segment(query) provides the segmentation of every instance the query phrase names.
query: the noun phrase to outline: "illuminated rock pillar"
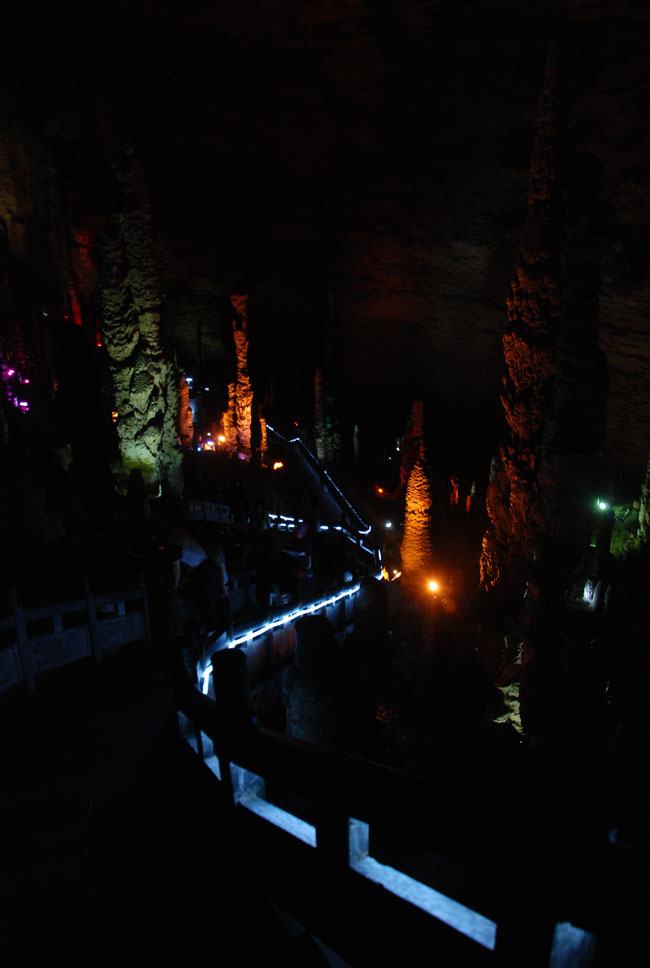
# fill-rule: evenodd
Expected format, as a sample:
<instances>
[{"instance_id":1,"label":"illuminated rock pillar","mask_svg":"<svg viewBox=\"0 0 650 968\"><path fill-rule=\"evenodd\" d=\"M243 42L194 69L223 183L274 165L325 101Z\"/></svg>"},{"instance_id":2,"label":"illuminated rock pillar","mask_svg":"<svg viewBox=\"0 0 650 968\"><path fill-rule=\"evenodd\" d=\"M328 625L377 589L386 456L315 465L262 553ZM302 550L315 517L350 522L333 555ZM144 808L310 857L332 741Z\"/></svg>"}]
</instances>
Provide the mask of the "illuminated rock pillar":
<instances>
[{"instance_id":1,"label":"illuminated rock pillar","mask_svg":"<svg viewBox=\"0 0 650 968\"><path fill-rule=\"evenodd\" d=\"M182 447L188 448L192 446L194 433L193 415L190 403L190 391L185 377L181 377L179 388L179 440Z\"/></svg>"},{"instance_id":2,"label":"illuminated rock pillar","mask_svg":"<svg viewBox=\"0 0 650 968\"><path fill-rule=\"evenodd\" d=\"M248 338L247 295L231 295L231 302L234 310L233 331L237 364L237 376L235 394L235 419L238 451L250 458L251 454L251 436L253 392L247 368Z\"/></svg>"},{"instance_id":3,"label":"illuminated rock pillar","mask_svg":"<svg viewBox=\"0 0 650 968\"><path fill-rule=\"evenodd\" d=\"M122 459L121 472L128 475L132 469L140 469L146 482L156 484L166 481L177 492L182 491L182 452L178 446L179 426L179 387L173 364L165 358L160 331L160 289L153 253L151 219L146 191L142 177L135 167L132 156L128 154L112 166L123 200L122 210L112 217L106 226L102 257L101 295L104 339L114 386L117 431Z\"/></svg>"},{"instance_id":4,"label":"illuminated rock pillar","mask_svg":"<svg viewBox=\"0 0 650 968\"><path fill-rule=\"evenodd\" d=\"M562 281L563 217L561 188L557 176L562 148L563 123L557 91L555 57L552 50L548 58L539 108L537 134L532 156L527 215L522 236L518 261L507 301L507 327L502 341L506 368L501 399L508 427L508 437L492 462L486 502L489 522L483 541L480 569L481 585L485 588L500 586L515 597L523 591L534 542L534 526L540 453L553 386L555 341L562 308Z\"/></svg>"},{"instance_id":5,"label":"illuminated rock pillar","mask_svg":"<svg viewBox=\"0 0 650 968\"><path fill-rule=\"evenodd\" d=\"M431 539L431 509L432 503L429 483L423 461L418 459L411 470L406 490L404 525L401 547L402 572L406 578L415 578L429 570L433 562L433 551Z\"/></svg>"},{"instance_id":6,"label":"illuminated rock pillar","mask_svg":"<svg viewBox=\"0 0 650 968\"><path fill-rule=\"evenodd\" d=\"M222 417L223 434L225 438L225 447L228 452L233 454L236 453L238 444L236 422L236 384L232 382L228 384L228 406Z\"/></svg>"},{"instance_id":7,"label":"illuminated rock pillar","mask_svg":"<svg viewBox=\"0 0 650 968\"><path fill-rule=\"evenodd\" d=\"M268 448L268 443L267 424L264 417L261 415L259 419L260 423L260 434L259 457L260 462L263 466L266 462L266 456Z\"/></svg>"}]
</instances>

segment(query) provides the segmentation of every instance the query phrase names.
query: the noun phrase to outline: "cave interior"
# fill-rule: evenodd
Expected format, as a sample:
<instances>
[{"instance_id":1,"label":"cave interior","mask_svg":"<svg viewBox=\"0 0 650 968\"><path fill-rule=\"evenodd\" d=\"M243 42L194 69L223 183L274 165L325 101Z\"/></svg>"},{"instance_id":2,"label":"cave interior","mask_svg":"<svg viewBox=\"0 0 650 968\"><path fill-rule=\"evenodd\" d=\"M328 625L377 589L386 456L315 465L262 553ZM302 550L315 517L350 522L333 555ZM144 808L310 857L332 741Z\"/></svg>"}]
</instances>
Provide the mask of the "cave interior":
<instances>
[{"instance_id":1,"label":"cave interior","mask_svg":"<svg viewBox=\"0 0 650 968\"><path fill-rule=\"evenodd\" d=\"M627 904L642 911L650 852L647 711L650 555L650 122L650 9L640 2L469 0L450 5L422 0L329 0L324 4L147 0L65 0L57 4L5 2L6 39L0 75L0 617L82 595L88 581L97 594L146 580L151 610L151 642L116 651L97 672L80 663L43 676L35 696L18 683L0 697L6 747L8 854L3 889L13 964L128 965L165 945L157 919L133 917L139 889L181 925L199 916L175 880L201 891L205 870L181 851L188 828L216 804L208 782L175 746L172 650L188 629L173 599L206 551L228 575L235 620L235 576L256 571L260 609L300 601L359 579L387 627L373 626L375 658L344 659L373 694L381 741L346 745L393 767L522 802L537 797L634 859L639 882L625 885ZM559 964L641 964L649 943L640 924L637 938L613 934L600 944L594 959ZM255 892L248 915L261 926L261 950L317 964L317 952L285 952L274 912ZM259 725L284 731L278 680L252 682L248 700ZM374 569L318 530L318 525L371 528ZM234 617L206 604L207 584L192 603L203 654ZM210 863L222 852L238 900L250 887L219 823ZM262 532L270 514L301 517L281 551ZM190 502L222 504L228 527L189 520ZM157 836L174 845L167 868L155 855ZM68 904L78 906L85 926L71 931ZM404 938L401 964L420 963ZM332 504L335 480L350 505ZM245 920L233 900L224 919Z\"/></svg>"}]
</instances>

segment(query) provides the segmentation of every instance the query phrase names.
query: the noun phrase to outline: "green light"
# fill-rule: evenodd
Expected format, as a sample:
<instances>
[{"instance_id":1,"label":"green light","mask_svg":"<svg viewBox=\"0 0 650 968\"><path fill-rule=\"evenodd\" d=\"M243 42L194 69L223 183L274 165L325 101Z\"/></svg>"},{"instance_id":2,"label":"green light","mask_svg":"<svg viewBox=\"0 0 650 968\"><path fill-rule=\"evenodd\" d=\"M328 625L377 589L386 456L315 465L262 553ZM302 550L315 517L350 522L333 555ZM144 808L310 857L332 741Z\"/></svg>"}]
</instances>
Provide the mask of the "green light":
<instances>
[{"instance_id":1,"label":"green light","mask_svg":"<svg viewBox=\"0 0 650 968\"><path fill-rule=\"evenodd\" d=\"M609 506L608 503L600 499L599 498L597 502L599 510L607 510Z\"/></svg>"}]
</instances>

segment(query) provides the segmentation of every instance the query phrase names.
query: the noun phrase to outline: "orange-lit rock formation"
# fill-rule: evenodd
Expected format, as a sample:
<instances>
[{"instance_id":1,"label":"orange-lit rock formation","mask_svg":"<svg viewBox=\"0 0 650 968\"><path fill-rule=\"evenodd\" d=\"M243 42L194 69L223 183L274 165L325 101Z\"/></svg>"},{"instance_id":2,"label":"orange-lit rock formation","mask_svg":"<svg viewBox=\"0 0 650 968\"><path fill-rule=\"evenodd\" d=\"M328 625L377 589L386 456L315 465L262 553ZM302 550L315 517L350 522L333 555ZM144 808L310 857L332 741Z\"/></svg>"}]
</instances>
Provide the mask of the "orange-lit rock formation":
<instances>
[{"instance_id":1,"label":"orange-lit rock formation","mask_svg":"<svg viewBox=\"0 0 650 968\"><path fill-rule=\"evenodd\" d=\"M561 257L563 249L561 188L557 175L562 147L563 124L557 90L555 56L551 54L548 60L540 102L537 133L531 164L527 217L521 241L519 257L507 302L507 327L502 341L506 368L501 399L509 431L507 439L493 459L487 496L488 528L484 537L480 566L481 583L485 587L507 584L516 592L522 592L534 540L534 519L541 447L552 390L554 371L554 350L562 304L563 269Z\"/></svg>"},{"instance_id":2,"label":"orange-lit rock formation","mask_svg":"<svg viewBox=\"0 0 650 968\"><path fill-rule=\"evenodd\" d=\"M404 525L401 547L402 571L406 578L414 578L425 572L431 567L433 560L433 549L431 539L431 496L429 482L423 461L418 459L411 470L406 490Z\"/></svg>"},{"instance_id":3,"label":"orange-lit rock formation","mask_svg":"<svg viewBox=\"0 0 650 968\"><path fill-rule=\"evenodd\" d=\"M185 377L181 377L179 388L179 439L182 447L192 447L194 430L192 410L190 404L190 394L188 385Z\"/></svg>"},{"instance_id":4,"label":"orange-lit rock formation","mask_svg":"<svg viewBox=\"0 0 650 968\"><path fill-rule=\"evenodd\" d=\"M251 437L253 394L252 386L248 372L248 336L247 295L231 295L231 302L234 310L233 331L237 363L237 377L235 395L235 419L239 452L251 457Z\"/></svg>"},{"instance_id":5,"label":"orange-lit rock formation","mask_svg":"<svg viewBox=\"0 0 650 968\"><path fill-rule=\"evenodd\" d=\"M238 440L237 436L236 415L236 383L232 382L228 384L228 406L222 417L223 434L225 438L225 447L228 452L232 454L236 453Z\"/></svg>"}]
</instances>

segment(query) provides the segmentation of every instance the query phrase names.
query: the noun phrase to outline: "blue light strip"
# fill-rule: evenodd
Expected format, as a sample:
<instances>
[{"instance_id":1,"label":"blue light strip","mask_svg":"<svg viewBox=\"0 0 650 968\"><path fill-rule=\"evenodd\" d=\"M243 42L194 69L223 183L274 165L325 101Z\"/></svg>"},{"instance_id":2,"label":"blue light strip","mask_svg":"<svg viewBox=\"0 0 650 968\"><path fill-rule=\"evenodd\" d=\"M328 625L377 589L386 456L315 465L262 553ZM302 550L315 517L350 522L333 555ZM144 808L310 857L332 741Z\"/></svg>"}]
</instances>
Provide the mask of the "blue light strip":
<instances>
[{"instance_id":1,"label":"blue light strip","mask_svg":"<svg viewBox=\"0 0 650 968\"><path fill-rule=\"evenodd\" d=\"M357 546L357 540L354 534L340 525L327 526L329 525L319 525L319 531L323 532L331 530L336 530L343 533L353 544L374 558L375 552L373 549L369 548L360 541ZM292 529L296 528L298 524L303 523L303 519L292 518L285 515L279 515L269 512L268 516L271 520L273 525L279 529ZM380 564L382 559L381 550L379 547L377 550ZM357 532L364 535L367 532Z\"/></svg>"},{"instance_id":2,"label":"blue light strip","mask_svg":"<svg viewBox=\"0 0 650 968\"><path fill-rule=\"evenodd\" d=\"M305 615L312 614L347 597L356 594L359 590L361 584L357 583L353 586L325 599L316 602L302 608L292 610L257 628L251 629L244 634L230 640L227 647L231 649L250 642L269 631L287 624ZM205 696L209 690L209 681L213 668L211 664L202 673L203 678L202 691Z\"/></svg>"}]
</instances>

